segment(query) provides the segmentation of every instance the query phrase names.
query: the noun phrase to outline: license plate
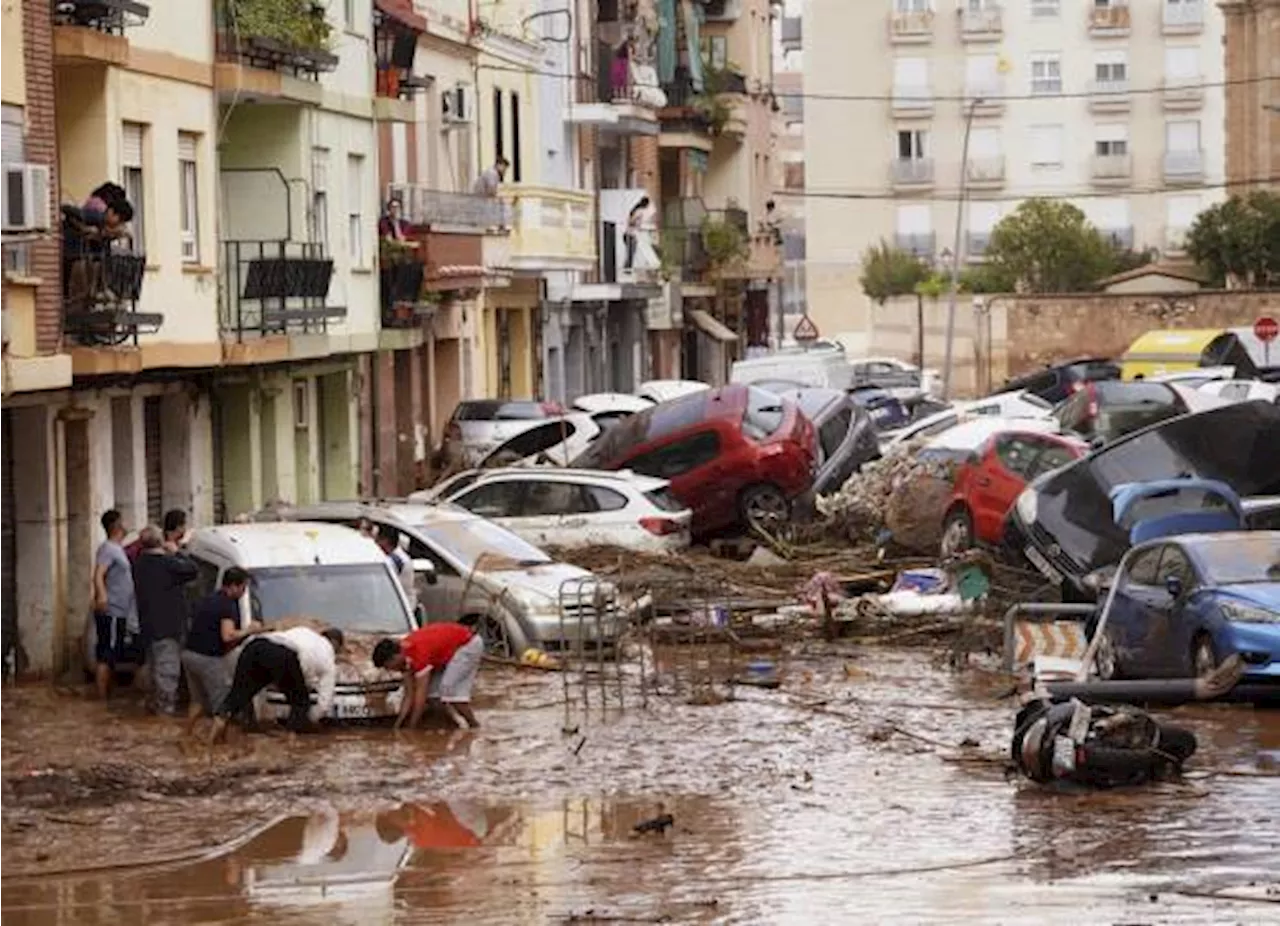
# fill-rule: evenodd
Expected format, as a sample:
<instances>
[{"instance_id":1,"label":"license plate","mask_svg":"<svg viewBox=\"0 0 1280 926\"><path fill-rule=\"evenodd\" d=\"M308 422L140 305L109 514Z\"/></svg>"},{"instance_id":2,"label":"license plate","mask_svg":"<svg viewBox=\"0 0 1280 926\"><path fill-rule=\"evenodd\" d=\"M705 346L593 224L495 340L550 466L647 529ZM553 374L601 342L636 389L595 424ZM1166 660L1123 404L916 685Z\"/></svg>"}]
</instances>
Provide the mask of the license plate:
<instances>
[{"instance_id":1,"label":"license plate","mask_svg":"<svg viewBox=\"0 0 1280 926\"><path fill-rule=\"evenodd\" d=\"M1027 558L1046 578L1055 583L1063 583L1063 577L1061 573L1052 566L1042 554L1032 546L1029 545L1024 548L1024 554Z\"/></svg>"},{"instance_id":2,"label":"license plate","mask_svg":"<svg viewBox=\"0 0 1280 926\"><path fill-rule=\"evenodd\" d=\"M1083 744L1087 736L1091 717L1091 708L1077 699L1072 699L1073 713L1068 729L1068 737L1074 744Z\"/></svg>"},{"instance_id":3,"label":"license plate","mask_svg":"<svg viewBox=\"0 0 1280 926\"><path fill-rule=\"evenodd\" d=\"M334 712L335 716L341 719L359 719L371 717L375 714L372 709L368 704L362 703L343 703L339 702L334 704Z\"/></svg>"},{"instance_id":4,"label":"license plate","mask_svg":"<svg viewBox=\"0 0 1280 926\"><path fill-rule=\"evenodd\" d=\"M1075 744L1066 736L1056 736L1054 742L1052 763L1054 771L1060 776L1073 772L1076 766L1075 759Z\"/></svg>"}]
</instances>

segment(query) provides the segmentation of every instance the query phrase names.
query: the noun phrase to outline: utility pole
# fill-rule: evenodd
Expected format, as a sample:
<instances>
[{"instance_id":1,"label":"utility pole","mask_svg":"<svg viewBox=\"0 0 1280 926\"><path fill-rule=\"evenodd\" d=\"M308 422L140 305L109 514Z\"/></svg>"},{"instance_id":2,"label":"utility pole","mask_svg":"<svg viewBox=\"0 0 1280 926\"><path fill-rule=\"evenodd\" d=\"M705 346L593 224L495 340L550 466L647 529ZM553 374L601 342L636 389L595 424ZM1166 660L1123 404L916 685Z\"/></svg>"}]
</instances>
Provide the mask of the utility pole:
<instances>
[{"instance_id":1,"label":"utility pole","mask_svg":"<svg viewBox=\"0 0 1280 926\"><path fill-rule=\"evenodd\" d=\"M967 191L967 165L971 130L976 107L984 102L982 98L976 97L971 100L965 122L962 151L959 190L950 276L943 376L943 401L950 400L953 375L954 336L959 270L961 259L961 240L965 199Z\"/></svg>"}]
</instances>

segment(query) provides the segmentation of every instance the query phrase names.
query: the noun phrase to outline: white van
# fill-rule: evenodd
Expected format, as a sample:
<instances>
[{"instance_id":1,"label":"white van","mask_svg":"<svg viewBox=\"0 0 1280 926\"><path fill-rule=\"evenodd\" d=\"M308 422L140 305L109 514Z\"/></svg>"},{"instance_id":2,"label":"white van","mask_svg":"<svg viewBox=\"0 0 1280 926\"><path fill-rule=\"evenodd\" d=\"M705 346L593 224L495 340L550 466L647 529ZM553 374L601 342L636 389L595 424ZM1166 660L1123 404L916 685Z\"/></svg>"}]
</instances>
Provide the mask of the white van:
<instances>
[{"instance_id":1,"label":"white van","mask_svg":"<svg viewBox=\"0 0 1280 926\"><path fill-rule=\"evenodd\" d=\"M373 643L385 636L401 636L416 628L406 596L386 557L372 540L345 526L307 522L283 522L226 525L196 529L190 537L186 551L197 563L200 573L190 590L198 599L220 587L222 572L233 566L247 570L252 578L249 590L241 602L241 627L252 618L268 623L286 618L311 618L342 631L348 643L338 658L335 698L330 716L335 719L360 719L395 715L398 711L401 683L399 675L374 668L370 660ZM265 695L265 717L285 717L289 711L283 696L270 689Z\"/></svg>"},{"instance_id":2,"label":"white van","mask_svg":"<svg viewBox=\"0 0 1280 926\"><path fill-rule=\"evenodd\" d=\"M761 356L734 362L729 381L736 384L769 384L779 387L802 388L806 387L831 389L845 391L852 385L853 369L842 349L834 345L823 345L810 348L785 348Z\"/></svg>"}]
</instances>

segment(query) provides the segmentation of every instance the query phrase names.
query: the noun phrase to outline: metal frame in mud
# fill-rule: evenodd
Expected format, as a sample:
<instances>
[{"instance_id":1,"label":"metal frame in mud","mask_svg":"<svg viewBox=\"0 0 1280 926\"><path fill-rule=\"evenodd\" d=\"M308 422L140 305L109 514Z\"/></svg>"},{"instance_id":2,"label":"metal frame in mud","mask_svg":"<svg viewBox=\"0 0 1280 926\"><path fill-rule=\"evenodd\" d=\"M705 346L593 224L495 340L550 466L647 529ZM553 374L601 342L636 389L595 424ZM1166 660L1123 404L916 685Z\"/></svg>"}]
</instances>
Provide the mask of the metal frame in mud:
<instances>
[{"instance_id":1,"label":"metal frame in mud","mask_svg":"<svg viewBox=\"0 0 1280 926\"><path fill-rule=\"evenodd\" d=\"M616 587L591 575L564 580L558 591L559 633L561 652L564 710L564 730L573 727L575 707L580 707L583 720L589 719L592 707L592 689L598 687L596 706L603 720L612 706L619 711L625 708L624 684L626 644L631 624L619 603ZM611 636L613 640L612 658L606 659L606 642ZM644 662L641 654L640 669L643 690ZM595 641L590 652L587 647L588 641Z\"/></svg>"}]
</instances>

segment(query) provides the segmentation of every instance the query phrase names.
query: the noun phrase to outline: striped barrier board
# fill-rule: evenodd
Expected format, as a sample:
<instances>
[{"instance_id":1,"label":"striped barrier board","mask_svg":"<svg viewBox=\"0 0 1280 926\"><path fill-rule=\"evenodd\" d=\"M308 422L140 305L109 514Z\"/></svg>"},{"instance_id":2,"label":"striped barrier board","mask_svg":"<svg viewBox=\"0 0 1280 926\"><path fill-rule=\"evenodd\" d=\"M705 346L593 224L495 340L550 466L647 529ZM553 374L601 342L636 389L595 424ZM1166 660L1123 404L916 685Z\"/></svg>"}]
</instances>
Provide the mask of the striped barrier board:
<instances>
[{"instance_id":1,"label":"striped barrier board","mask_svg":"<svg viewBox=\"0 0 1280 926\"><path fill-rule=\"evenodd\" d=\"M1040 621L1032 620L1016 620L1013 630L1013 668L1017 670L1031 665L1036 657L1048 657L1078 660L1083 657L1087 646L1083 622L1071 620Z\"/></svg>"}]
</instances>

